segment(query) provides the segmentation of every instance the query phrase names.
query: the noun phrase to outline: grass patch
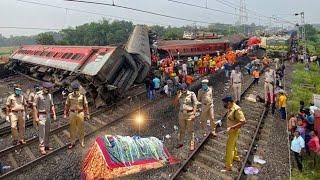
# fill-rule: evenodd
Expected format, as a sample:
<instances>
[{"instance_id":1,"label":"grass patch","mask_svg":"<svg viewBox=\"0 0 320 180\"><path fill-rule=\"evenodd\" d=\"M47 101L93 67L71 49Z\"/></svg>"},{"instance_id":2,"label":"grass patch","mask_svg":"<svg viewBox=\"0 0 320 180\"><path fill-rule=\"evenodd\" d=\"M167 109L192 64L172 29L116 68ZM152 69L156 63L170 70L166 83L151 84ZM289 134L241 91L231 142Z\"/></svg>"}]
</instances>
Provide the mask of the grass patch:
<instances>
[{"instance_id":1,"label":"grass patch","mask_svg":"<svg viewBox=\"0 0 320 180\"><path fill-rule=\"evenodd\" d=\"M18 47L0 47L0 55L7 56L8 56Z\"/></svg>"},{"instance_id":2,"label":"grass patch","mask_svg":"<svg viewBox=\"0 0 320 180\"><path fill-rule=\"evenodd\" d=\"M320 67L314 63L310 64L310 70L305 72L304 65L299 63L294 65L294 70L292 73L292 81L291 88L292 94L289 98L288 105L288 112L292 112L296 113L299 111L300 105L299 103L301 99L305 102L305 106L309 107L309 103L313 100L313 94L320 94L320 80L319 76L320 72ZM314 170L312 164L310 157L304 152L303 163L303 171L304 172L300 173L297 168L294 168L292 176L292 179L297 180L311 180L320 179L320 156L318 156L317 161L316 167ZM303 84L312 84L316 87L313 89L307 89L300 85ZM295 161L294 163L295 167L296 167Z\"/></svg>"}]
</instances>

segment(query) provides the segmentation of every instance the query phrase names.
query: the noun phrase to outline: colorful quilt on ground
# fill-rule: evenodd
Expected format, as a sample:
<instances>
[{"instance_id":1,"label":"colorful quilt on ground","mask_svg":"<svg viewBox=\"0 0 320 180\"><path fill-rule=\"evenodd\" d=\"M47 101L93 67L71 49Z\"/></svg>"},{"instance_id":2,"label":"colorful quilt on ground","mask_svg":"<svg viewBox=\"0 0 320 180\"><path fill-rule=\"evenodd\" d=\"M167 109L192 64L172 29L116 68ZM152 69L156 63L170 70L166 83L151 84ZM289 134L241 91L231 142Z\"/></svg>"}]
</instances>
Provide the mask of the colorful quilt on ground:
<instances>
[{"instance_id":1,"label":"colorful quilt on ground","mask_svg":"<svg viewBox=\"0 0 320 180\"><path fill-rule=\"evenodd\" d=\"M126 175L135 173L154 168L158 168L167 164L174 164L180 161L171 156L161 141L157 138L153 137L145 138L141 138L137 136L132 137L126 136L117 136L105 135L107 136L98 137L95 142L91 147L85 157L83 161L82 170L82 175L83 179L87 180L100 179L110 179Z\"/></svg>"}]
</instances>

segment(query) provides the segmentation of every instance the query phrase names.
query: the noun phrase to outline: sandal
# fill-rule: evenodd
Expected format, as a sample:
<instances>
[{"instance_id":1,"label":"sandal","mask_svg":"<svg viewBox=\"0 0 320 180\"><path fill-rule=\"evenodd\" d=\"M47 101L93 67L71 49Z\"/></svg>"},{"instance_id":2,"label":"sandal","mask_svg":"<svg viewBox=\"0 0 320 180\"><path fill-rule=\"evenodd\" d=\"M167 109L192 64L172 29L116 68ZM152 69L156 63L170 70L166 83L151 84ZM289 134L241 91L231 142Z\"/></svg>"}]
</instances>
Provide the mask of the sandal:
<instances>
[{"instance_id":1,"label":"sandal","mask_svg":"<svg viewBox=\"0 0 320 180\"><path fill-rule=\"evenodd\" d=\"M206 137L207 135L207 133L203 133L203 136Z\"/></svg>"},{"instance_id":2,"label":"sandal","mask_svg":"<svg viewBox=\"0 0 320 180\"><path fill-rule=\"evenodd\" d=\"M67 148L69 149L73 149L71 148L75 147L75 145L71 145Z\"/></svg>"}]
</instances>

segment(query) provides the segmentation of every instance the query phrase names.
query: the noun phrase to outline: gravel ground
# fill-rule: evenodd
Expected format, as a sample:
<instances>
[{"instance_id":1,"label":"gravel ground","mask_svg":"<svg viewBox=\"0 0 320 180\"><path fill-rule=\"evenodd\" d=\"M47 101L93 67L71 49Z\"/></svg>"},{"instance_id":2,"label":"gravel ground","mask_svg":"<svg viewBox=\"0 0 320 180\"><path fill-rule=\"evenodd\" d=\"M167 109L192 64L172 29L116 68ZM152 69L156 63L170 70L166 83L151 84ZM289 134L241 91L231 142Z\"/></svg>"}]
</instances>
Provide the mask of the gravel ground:
<instances>
[{"instance_id":1,"label":"gravel ground","mask_svg":"<svg viewBox=\"0 0 320 180\"><path fill-rule=\"evenodd\" d=\"M164 140L164 142L170 153L180 159L186 158L189 152L188 147L184 147L176 151L173 147L177 144L178 132L174 131L173 125L178 126L177 109L173 109L171 105L173 99L166 98L160 99L156 102L148 108L143 109L141 112L147 121L140 127L141 129L140 135L145 137L150 136L154 136ZM90 144L94 143L95 138L86 140L87 147L83 149L77 146L70 154L66 152L58 154L60 161L53 166L46 166L40 171L27 171L22 175L26 179L79 179L80 177L82 159L88 149ZM221 100L224 95L232 95L233 93L232 88L229 87L229 82L224 76L224 71L210 77L210 86L213 86L214 90L215 106L215 119L219 120L225 112L223 108ZM174 172L180 165L175 165L173 166L167 166L160 169L157 169L121 178L122 179L158 179L167 178L169 174ZM137 125L129 121L122 121L109 127L99 135L111 134L130 135L130 136L139 134ZM196 138L199 142L203 137L199 130L200 128L199 117L197 117L195 126L196 132ZM244 75L246 79L245 84L245 88L251 82L252 78L247 75ZM40 164L45 164L48 162L56 162L57 157L53 158L49 158L46 162ZM200 84L196 82L194 86L195 90L199 88ZM163 137L169 134L172 138L166 139ZM246 62L241 62L241 64L246 64Z\"/></svg>"},{"instance_id":2,"label":"gravel ground","mask_svg":"<svg viewBox=\"0 0 320 180\"><path fill-rule=\"evenodd\" d=\"M287 136L288 136L287 131L287 122L281 119L279 111L277 112L275 118L271 117L271 112L269 112L266 122L274 124L270 126L270 132L268 136L264 139L267 143L263 146L263 150L259 152L264 152L262 156L267 163L263 165L257 165L260 171L257 177L260 179L272 180L275 179L286 179L289 175L289 168L290 170L289 162L289 158L288 153L289 155ZM288 63L286 63L285 75L286 85L286 90L290 89L290 81L288 81L292 72L292 66Z\"/></svg>"}]
</instances>

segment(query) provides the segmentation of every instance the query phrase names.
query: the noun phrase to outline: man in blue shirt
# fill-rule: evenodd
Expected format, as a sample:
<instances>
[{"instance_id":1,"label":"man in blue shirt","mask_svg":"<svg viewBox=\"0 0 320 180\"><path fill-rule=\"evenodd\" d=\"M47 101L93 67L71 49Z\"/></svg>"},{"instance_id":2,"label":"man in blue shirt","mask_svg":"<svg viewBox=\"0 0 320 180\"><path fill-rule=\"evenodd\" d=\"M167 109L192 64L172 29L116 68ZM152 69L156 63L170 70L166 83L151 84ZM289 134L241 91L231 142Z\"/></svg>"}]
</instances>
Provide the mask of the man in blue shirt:
<instances>
[{"instance_id":1,"label":"man in blue shirt","mask_svg":"<svg viewBox=\"0 0 320 180\"><path fill-rule=\"evenodd\" d=\"M155 85L155 91L158 91L160 88L160 80L156 75L154 79L153 80L153 81Z\"/></svg>"}]
</instances>

